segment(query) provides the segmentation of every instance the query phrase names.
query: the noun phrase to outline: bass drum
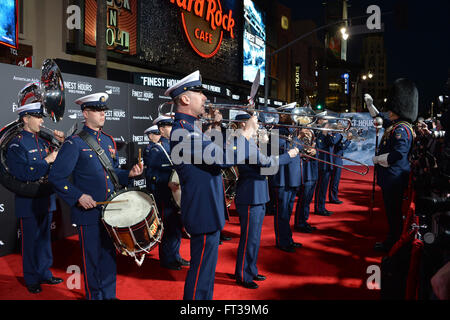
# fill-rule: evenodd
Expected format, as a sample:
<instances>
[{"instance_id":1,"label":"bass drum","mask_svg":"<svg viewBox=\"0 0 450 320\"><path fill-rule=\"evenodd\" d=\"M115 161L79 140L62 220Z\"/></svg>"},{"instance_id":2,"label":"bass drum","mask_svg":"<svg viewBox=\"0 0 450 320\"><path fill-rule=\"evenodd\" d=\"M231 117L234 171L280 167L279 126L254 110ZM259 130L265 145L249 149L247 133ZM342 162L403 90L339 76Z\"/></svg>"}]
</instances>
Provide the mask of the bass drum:
<instances>
[{"instance_id":1,"label":"bass drum","mask_svg":"<svg viewBox=\"0 0 450 320\"><path fill-rule=\"evenodd\" d=\"M118 252L134 258L136 263L141 266L145 257L161 240L163 231L163 225L158 213L156 203L152 195L138 188L124 188L110 196L102 208L102 220Z\"/></svg>"},{"instance_id":2,"label":"bass drum","mask_svg":"<svg viewBox=\"0 0 450 320\"><path fill-rule=\"evenodd\" d=\"M22 130L23 124L18 120L15 121L5 126L0 132L0 183L8 190L22 197L43 197L48 196L54 192L52 186L48 181L46 176L36 181L28 182L24 182L17 179L10 173L6 163L7 148L12 139L16 137ZM40 133L40 137L50 142L51 145L56 148L58 147L56 139L50 140L52 137L42 131Z\"/></svg>"}]
</instances>

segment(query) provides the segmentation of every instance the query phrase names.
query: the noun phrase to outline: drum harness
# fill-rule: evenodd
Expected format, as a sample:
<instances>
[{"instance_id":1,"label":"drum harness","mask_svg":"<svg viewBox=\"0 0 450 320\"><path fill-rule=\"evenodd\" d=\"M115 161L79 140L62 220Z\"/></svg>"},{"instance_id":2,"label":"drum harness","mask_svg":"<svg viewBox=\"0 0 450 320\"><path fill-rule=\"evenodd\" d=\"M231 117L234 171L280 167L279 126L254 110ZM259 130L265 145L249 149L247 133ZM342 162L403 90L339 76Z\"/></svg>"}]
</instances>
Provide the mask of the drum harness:
<instances>
[{"instance_id":1,"label":"drum harness","mask_svg":"<svg viewBox=\"0 0 450 320\"><path fill-rule=\"evenodd\" d=\"M119 190L122 188L119 182L119 179L115 172L111 163L109 159L106 155L103 148L99 144L90 134L83 130L78 134L81 139L87 143L90 148L96 152L101 163L110 176L115 189L115 190Z\"/></svg>"}]
</instances>

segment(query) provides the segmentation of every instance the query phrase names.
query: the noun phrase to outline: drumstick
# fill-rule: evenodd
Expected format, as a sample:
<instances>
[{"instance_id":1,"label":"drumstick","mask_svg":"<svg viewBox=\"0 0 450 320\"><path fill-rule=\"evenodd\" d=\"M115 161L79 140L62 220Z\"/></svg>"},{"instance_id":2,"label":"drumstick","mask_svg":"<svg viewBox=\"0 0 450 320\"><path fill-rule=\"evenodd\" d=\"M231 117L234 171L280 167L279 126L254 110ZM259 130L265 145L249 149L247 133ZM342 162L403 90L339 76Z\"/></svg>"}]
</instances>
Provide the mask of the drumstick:
<instances>
[{"instance_id":1,"label":"drumstick","mask_svg":"<svg viewBox=\"0 0 450 320\"><path fill-rule=\"evenodd\" d=\"M138 150L139 154L138 152L138 162L140 165L141 161L141 153L142 149L140 147Z\"/></svg>"},{"instance_id":2,"label":"drumstick","mask_svg":"<svg viewBox=\"0 0 450 320\"><path fill-rule=\"evenodd\" d=\"M106 201L100 202L96 202L96 205L102 205L106 204L115 203L128 202L128 200L114 200L116 201L112 200L114 201Z\"/></svg>"}]
</instances>

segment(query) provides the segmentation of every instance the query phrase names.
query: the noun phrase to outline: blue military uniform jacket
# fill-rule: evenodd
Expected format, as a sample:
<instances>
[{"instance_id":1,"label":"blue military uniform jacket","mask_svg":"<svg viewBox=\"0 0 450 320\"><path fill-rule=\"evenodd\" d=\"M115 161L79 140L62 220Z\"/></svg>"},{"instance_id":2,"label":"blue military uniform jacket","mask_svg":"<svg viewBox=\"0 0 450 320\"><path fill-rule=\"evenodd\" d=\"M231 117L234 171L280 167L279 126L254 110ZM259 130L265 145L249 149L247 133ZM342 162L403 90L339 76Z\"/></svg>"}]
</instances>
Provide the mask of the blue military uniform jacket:
<instances>
[{"instance_id":1,"label":"blue military uniform jacket","mask_svg":"<svg viewBox=\"0 0 450 320\"><path fill-rule=\"evenodd\" d=\"M19 180L25 182L31 182L36 181L48 174L50 166L44 159L50 152L50 143L42 139L36 134L24 130L12 139L8 146L6 163L9 169L11 174ZM15 195L16 216L19 218L30 217L34 214L56 210L55 197L29 198Z\"/></svg>"},{"instance_id":2,"label":"blue military uniform jacket","mask_svg":"<svg viewBox=\"0 0 450 320\"><path fill-rule=\"evenodd\" d=\"M279 166L279 171L271 178L271 185L274 187L297 187L301 185L301 175L300 154L290 160L288 164ZM289 142L282 138L279 138L279 154L281 155L286 152L291 148L296 147L300 150L302 149L301 144L294 144L291 146ZM285 136L289 136L290 132L288 128L280 127L279 130L279 134ZM298 141L295 137L293 141Z\"/></svg>"},{"instance_id":3,"label":"blue military uniform jacket","mask_svg":"<svg viewBox=\"0 0 450 320\"><path fill-rule=\"evenodd\" d=\"M267 157L258 150L258 147L253 139L247 140L243 137L237 138L245 143L245 153L240 151L237 155L238 160L239 177L237 181L235 203L238 204L247 204L251 205L264 204L269 201L268 176L260 174L263 167L283 166L291 162L292 160L287 152L278 157ZM254 159L253 164L248 160ZM240 157L244 157L246 159L240 159ZM240 144L238 141L238 147Z\"/></svg>"},{"instance_id":4,"label":"blue military uniform jacket","mask_svg":"<svg viewBox=\"0 0 450 320\"><path fill-rule=\"evenodd\" d=\"M318 162L319 161L308 158L302 158L302 180L303 182L312 181L317 181L318 179Z\"/></svg>"},{"instance_id":5,"label":"blue military uniform jacket","mask_svg":"<svg viewBox=\"0 0 450 320\"><path fill-rule=\"evenodd\" d=\"M332 134L325 135L321 132L318 132L316 138L316 147L321 150L331 153L333 153L334 146L337 142L337 137ZM334 157L327 153L322 152L318 151L317 154L317 158L328 162L333 163ZM319 161L318 166L319 170L324 171L332 171L332 165Z\"/></svg>"},{"instance_id":6,"label":"blue military uniform jacket","mask_svg":"<svg viewBox=\"0 0 450 320\"><path fill-rule=\"evenodd\" d=\"M58 195L67 203L72 207L72 223L79 225L85 225L99 223L101 216L101 212L100 207L88 210L85 210L77 205L78 200L82 194L89 194L96 202L106 201L111 194L115 191L111 179L98 158L97 154L76 134L67 138L61 148L49 174L49 181L53 184ZM126 186L128 183L128 171L119 169L119 164L116 146L113 138L102 131L97 132L85 126L83 130L94 136L107 155L112 164L119 179L120 184ZM72 179L68 180L70 175L72 175Z\"/></svg>"},{"instance_id":7,"label":"blue military uniform jacket","mask_svg":"<svg viewBox=\"0 0 450 320\"><path fill-rule=\"evenodd\" d=\"M187 232L191 234L199 234L215 232L223 229L225 222L225 215L226 209L224 188L221 169L232 166L225 163L223 148L215 144L209 137L205 135L199 127L195 126L194 121L200 121L196 117L182 113L176 112L171 133L171 157L180 180L181 192L181 215L183 224ZM204 154L215 156L223 160L215 162L203 157ZM182 155L185 160L178 161Z\"/></svg>"},{"instance_id":8,"label":"blue military uniform jacket","mask_svg":"<svg viewBox=\"0 0 450 320\"><path fill-rule=\"evenodd\" d=\"M344 152L348 147L350 145L351 141L346 139L344 142L344 136L340 133L334 133L331 135L335 138L332 138L334 144L333 153L340 156L343 156ZM340 165L344 164L343 163L343 159L339 157L333 157L333 163Z\"/></svg>"},{"instance_id":9,"label":"blue military uniform jacket","mask_svg":"<svg viewBox=\"0 0 450 320\"><path fill-rule=\"evenodd\" d=\"M168 155L170 156L170 141L162 136L160 139L160 144L150 143L147 147L144 154L144 162L147 166L146 175L147 184L152 185L150 189L154 188L157 198L167 204L170 200L171 191L168 184L173 168L171 163L167 156ZM163 152L163 147L167 153Z\"/></svg>"},{"instance_id":10,"label":"blue military uniform jacket","mask_svg":"<svg viewBox=\"0 0 450 320\"><path fill-rule=\"evenodd\" d=\"M399 121L399 120L392 122L385 118L383 124L384 122L385 131L380 143L377 155L380 155L388 153L389 155L387 159L389 166L388 168L376 164L377 182L380 187L406 187L409 178L410 166L408 156L413 142L414 134L410 124L404 121Z\"/></svg>"},{"instance_id":11,"label":"blue military uniform jacket","mask_svg":"<svg viewBox=\"0 0 450 320\"><path fill-rule=\"evenodd\" d=\"M155 143L150 141L146 148L145 147L143 158L145 167L145 171L146 185L147 189L150 193L154 194L156 190L156 177L153 173L153 170L151 166L149 166L151 154L150 153L152 148L156 145Z\"/></svg>"}]
</instances>

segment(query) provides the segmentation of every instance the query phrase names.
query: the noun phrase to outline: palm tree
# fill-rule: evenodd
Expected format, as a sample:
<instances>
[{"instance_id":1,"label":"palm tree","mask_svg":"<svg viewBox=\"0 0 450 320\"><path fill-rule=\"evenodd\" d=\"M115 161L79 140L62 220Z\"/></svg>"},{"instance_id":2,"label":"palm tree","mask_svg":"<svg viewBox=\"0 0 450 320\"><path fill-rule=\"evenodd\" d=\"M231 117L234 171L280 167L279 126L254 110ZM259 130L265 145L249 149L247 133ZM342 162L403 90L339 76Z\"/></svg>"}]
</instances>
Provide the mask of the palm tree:
<instances>
[{"instance_id":1,"label":"palm tree","mask_svg":"<svg viewBox=\"0 0 450 320\"><path fill-rule=\"evenodd\" d=\"M105 0L97 1L97 8L96 31L96 74L97 78L103 79L107 80L107 54L106 35L107 13L107 6Z\"/></svg>"}]
</instances>

